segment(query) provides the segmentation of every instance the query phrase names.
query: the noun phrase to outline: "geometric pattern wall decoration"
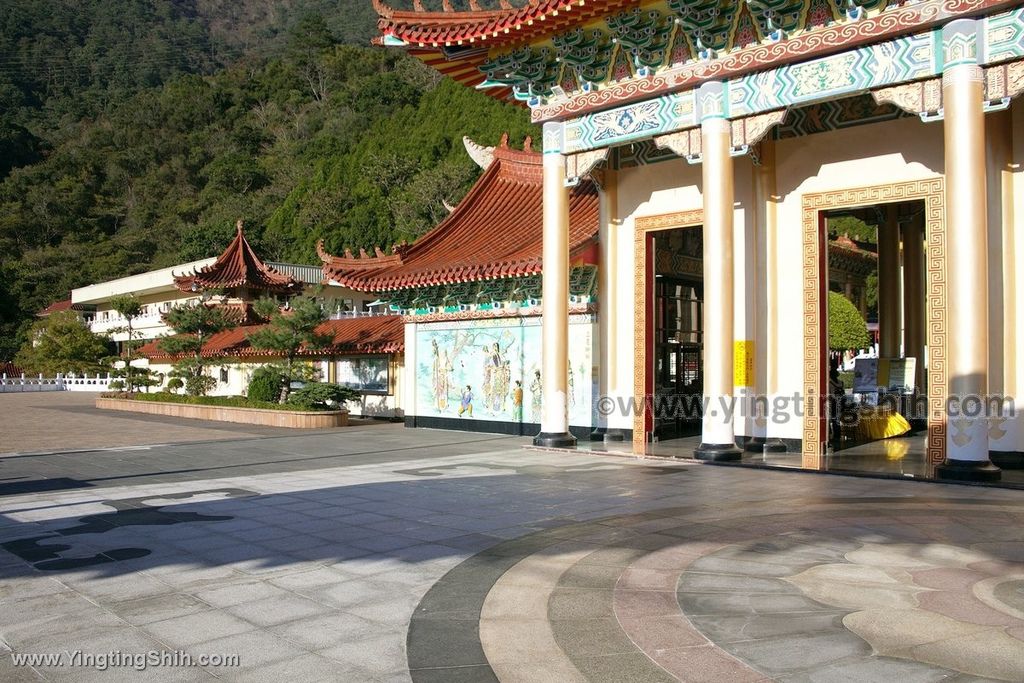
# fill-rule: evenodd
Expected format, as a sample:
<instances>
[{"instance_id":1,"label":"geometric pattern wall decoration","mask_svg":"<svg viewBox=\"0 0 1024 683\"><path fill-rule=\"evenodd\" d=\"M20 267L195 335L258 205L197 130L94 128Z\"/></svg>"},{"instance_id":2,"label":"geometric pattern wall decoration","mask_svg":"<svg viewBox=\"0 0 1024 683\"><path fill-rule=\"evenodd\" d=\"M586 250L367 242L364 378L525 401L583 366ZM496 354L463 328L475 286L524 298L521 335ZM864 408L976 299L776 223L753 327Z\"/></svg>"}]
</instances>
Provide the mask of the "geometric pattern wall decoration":
<instances>
[{"instance_id":1,"label":"geometric pattern wall decoration","mask_svg":"<svg viewBox=\"0 0 1024 683\"><path fill-rule=\"evenodd\" d=\"M634 279L633 288L636 311L634 318L634 398L636 406L645 406L644 398L647 391L648 369L652 360L648 354L647 313L650 303L648 295L648 257L647 238L649 233L661 230L697 226L703 224L703 209L693 209L665 214L637 217L634 226ZM647 448L645 429L646 412L638 408L633 415L633 442L632 453L637 454L646 454Z\"/></svg>"},{"instance_id":2,"label":"geometric pattern wall decoration","mask_svg":"<svg viewBox=\"0 0 1024 683\"><path fill-rule=\"evenodd\" d=\"M942 49L941 35L933 33L904 37L809 61L746 75L723 83L726 100L725 115L729 118L749 116L829 99L836 99L888 85L931 77L939 71L938 51ZM700 112L695 90L666 95L583 116L564 122L564 154L621 144L699 126Z\"/></svg>"},{"instance_id":3,"label":"geometric pattern wall decoration","mask_svg":"<svg viewBox=\"0 0 1024 683\"><path fill-rule=\"evenodd\" d=\"M871 95L866 94L839 100L833 100L791 109L787 118L775 131L775 139L783 139L809 135L912 116L912 115L892 105L876 103Z\"/></svg>"}]
</instances>

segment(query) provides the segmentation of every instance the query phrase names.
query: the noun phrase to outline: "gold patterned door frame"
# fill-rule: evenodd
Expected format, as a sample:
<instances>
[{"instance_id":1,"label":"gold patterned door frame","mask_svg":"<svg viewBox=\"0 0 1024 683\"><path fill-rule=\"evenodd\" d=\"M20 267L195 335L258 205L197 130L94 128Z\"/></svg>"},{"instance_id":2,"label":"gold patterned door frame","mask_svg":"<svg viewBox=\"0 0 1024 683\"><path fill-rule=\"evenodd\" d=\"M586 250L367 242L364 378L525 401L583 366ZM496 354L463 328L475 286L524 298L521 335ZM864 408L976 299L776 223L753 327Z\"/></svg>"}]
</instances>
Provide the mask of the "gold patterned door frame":
<instances>
[{"instance_id":1,"label":"gold patterned door frame","mask_svg":"<svg viewBox=\"0 0 1024 683\"><path fill-rule=\"evenodd\" d=\"M634 300L637 306L634 316L634 409L633 413L632 450L634 454L643 455L647 452L645 425L646 406L649 402L647 398L646 377L649 363L646 327L647 321L647 311L650 304L647 285L647 238L649 233L666 230L699 226L703 224L703 208L635 218L634 261Z\"/></svg>"},{"instance_id":2,"label":"gold patterned door frame","mask_svg":"<svg viewBox=\"0 0 1024 683\"><path fill-rule=\"evenodd\" d=\"M911 201L923 201L925 205L925 226L927 245L927 264L928 428L927 454L930 467L940 464L945 460L946 436L945 407L948 383L946 363L947 353L947 287L944 178L933 178L875 186L805 194L802 198L803 281L804 313L804 401L802 467L819 470L823 467L820 413L820 400L827 395L822 362L827 355L821 341L824 330L821 272L823 242L819 229L820 213L827 210Z\"/></svg>"}]
</instances>

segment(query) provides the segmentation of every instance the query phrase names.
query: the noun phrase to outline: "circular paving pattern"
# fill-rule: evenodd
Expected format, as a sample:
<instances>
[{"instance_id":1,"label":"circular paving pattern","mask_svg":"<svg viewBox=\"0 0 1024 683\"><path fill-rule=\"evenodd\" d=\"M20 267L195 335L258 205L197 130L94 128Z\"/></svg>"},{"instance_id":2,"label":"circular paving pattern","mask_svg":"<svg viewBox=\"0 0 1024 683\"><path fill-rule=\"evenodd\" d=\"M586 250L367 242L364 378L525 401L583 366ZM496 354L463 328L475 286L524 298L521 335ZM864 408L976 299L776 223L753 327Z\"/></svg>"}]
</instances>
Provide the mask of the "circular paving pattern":
<instances>
[{"instance_id":1,"label":"circular paving pattern","mask_svg":"<svg viewBox=\"0 0 1024 683\"><path fill-rule=\"evenodd\" d=\"M859 498L792 500L789 514L768 514L777 501L734 508L670 508L549 528L493 547L460 563L432 587L415 610L408 632L408 663L414 681L743 681L890 680L913 681L1024 680L1024 510L1014 506L973 499Z\"/></svg>"}]
</instances>

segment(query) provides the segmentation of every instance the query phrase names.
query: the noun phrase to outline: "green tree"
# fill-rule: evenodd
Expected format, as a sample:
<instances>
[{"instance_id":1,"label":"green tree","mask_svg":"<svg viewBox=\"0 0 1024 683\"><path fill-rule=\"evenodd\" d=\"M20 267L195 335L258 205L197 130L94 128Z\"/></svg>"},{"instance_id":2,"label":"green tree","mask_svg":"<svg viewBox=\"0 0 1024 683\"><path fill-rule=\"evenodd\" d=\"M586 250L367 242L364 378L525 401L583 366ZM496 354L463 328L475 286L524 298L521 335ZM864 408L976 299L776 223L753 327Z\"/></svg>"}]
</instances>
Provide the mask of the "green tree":
<instances>
[{"instance_id":1,"label":"green tree","mask_svg":"<svg viewBox=\"0 0 1024 683\"><path fill-rule=\"evenodd\" d=\"M102 360L108 356L107 339L91 332L86 324L73 311L62 311L53 314L33 325L29 341L24 344L15 357L15 363L28 373L35 374L41 373L48 376L71 373L80 374L96 373L105 367Z\"/></svg>"},{"instance_id":2,"label":"green tree","mask_svg":"<svg viewBox=\"0 0 1024 683\"><path fill-rule=\"evenodd\" d=\"M279 403L287 402L292 381L308 378L304 371L296 366L295 360L303 349L320 349L328 347L333 340L331 335L318 332L318 328L326 319L326 315L319 303L313 298L301 296L292 299L287 309L282 310L278 302L272 299L262 299L253 306L257 314L268 320L268 324L249 334L247 338L254 348L272 352L283 357L282 373L284 377Z\"/></svg>"},{"instance_id":3,"label":"green tree","mask_svg":"<svg viewBox=\"0 0 1024 683\"><path fill-rule=\"evenodd\" d=\"M841 350L865 348L869 343L869 337L866 323L853 303L840 293L834 292L828 292L828 341L830 350Z\"/></svg>"},{"instance_id":4,"label":"green tree","mask_svg":"<svg viewBox=\"0 0 1024 683\"><path fill-rule=\"evenodd\" d=\"M110 301L111 308L119 314L125 321L125 325L113 328L113 332L126 334L126 339L121 344L121 352L119 358L125 363L122 368L115 367L112 374L122 380L126 391L130 394L138 388L153 385L148 368L138 367L132 364L136 359L135 352L141 345L141 335L135 328L135 320L142 315L144 308L143 304L133 294L114 296Z\"/></svg>"},{"instance_id":5,"label":"green tree","mask_svg":"<svg viewBox=\"0 0 1024 683\"><path fill-rule=\"evenodd\" d=\"M203 347L212 335L235 327L238 323L223 307L197 302L173 307L165 315L165 321L175 334L160 339L159 345L162 350L173 356L186 356L174 363L172 376L183 379L186 390L190 395L204 396L216 386L216 378L206 374L205 370L212 362L203 356ZM223 360L216 363L223 364Z\"/></svg>"}]
</instances>

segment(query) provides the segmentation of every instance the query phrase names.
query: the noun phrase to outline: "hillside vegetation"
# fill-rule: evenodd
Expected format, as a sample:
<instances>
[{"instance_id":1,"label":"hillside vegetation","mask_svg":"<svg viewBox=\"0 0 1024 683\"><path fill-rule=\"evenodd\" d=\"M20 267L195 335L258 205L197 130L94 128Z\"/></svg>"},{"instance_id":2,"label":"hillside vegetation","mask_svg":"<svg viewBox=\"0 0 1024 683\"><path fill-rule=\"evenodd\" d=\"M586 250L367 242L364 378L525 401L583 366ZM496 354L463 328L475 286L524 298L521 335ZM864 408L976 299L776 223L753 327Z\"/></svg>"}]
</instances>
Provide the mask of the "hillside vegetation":
<instances>
[{"instance_id":1,"label":"hillside vegetation","mask_svg":"<svg viewBox=\"0 0 1024 683\"><path fill-rule=\"evenodd\" d=\"M506 130L514 143L534 134L526 112L450 82L398 51L366 46L376 20L369 0L331 3L309 0L279 2L204 0L88 0L39 3L34 0L8 0L0 10L0 360L8 360L23 339L34 313L78 286L216 254L230 238L235 220L245 218L248 236L267 259L315 262L315 242L322 237L331 249L383 246L414 239L445 215L444 202L457 202L479 172L462 150L462 134L492 145Z\"/></svg>"}]
</instances>

